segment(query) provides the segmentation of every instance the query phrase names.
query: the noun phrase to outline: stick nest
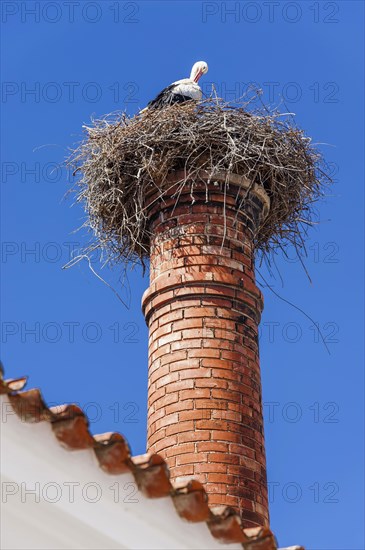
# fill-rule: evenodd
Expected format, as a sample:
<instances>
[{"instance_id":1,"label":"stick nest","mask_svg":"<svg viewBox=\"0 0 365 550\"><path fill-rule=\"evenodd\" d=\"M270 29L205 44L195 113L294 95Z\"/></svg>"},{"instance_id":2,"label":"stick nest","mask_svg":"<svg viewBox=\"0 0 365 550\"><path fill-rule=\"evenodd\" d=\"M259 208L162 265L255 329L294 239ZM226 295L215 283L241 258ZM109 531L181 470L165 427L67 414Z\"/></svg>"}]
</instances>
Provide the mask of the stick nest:
<instances>
[{"instance_id":1,"label":"stick nest","mask_svg":"<svg viewBox=\"0 0 365 550\"><path fill-rule=\"evenodd\" d=\"M215 173L220 172L239 174L262 186L270 198L271 205L269 213L255 234L255 249L267 254L279 246L294 245L296 249L303 247L306 230L313 222L313 204L322 196L325 184L329 183L329 178L322 169L323 161L320 153L293 121L292 115L269 110L265 107L249 112L248 102L232 105L218 99L207 99L198 104L192 102L172 105L161 110L152 110L131 118L124 113L113 114L94 121L92 126L85 127L86 138L71 155L69 162L79 176L77 183L77 200L83 204L87 215L86 224L94 235L93 243L88 249L102 248L107 262L131 261L144 263L149 254L149 242L148 223L144 201L147 188L154 184L164 195L163 184L170 172L182 169L186 171L186 185L192 186L191 193L194 201L193 180L199 170L208 170L213 184ZM209 201L209 181L207 185Z\"/></svg>"}]
</instances>

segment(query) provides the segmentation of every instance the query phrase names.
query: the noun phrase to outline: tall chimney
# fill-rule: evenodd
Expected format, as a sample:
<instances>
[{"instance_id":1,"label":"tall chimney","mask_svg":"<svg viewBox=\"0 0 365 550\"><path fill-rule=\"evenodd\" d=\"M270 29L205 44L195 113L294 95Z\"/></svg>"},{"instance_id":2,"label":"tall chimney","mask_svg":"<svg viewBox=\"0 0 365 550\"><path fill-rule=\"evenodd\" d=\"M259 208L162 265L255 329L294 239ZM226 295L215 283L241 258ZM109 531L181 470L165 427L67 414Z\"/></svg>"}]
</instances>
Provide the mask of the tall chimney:
<instances>
[{"instance_id":1,"label":"tall chimney","mask_svg":"<svg viewBox=\"0 0 365 550\"><path fill-rule=\"evenodd\" d=\"M173 482L187 481L192 478L200 480L209 495L209 505L230 505L240 512L244 527L267 525L269 521L258 343L258 327L263 306L262 294L255 284L254 265L254 232L268 211L269 199L263 190L238 175L218 175L210 182L203 171L193 180L184 181L184 173L176 173L164 187L166 191L162 199L155 185L146 199L150 236L150 285L143 296L142 305L149 331L148 417L148 451L162 455L169 467Z\"/></svg>"}]
</instances>

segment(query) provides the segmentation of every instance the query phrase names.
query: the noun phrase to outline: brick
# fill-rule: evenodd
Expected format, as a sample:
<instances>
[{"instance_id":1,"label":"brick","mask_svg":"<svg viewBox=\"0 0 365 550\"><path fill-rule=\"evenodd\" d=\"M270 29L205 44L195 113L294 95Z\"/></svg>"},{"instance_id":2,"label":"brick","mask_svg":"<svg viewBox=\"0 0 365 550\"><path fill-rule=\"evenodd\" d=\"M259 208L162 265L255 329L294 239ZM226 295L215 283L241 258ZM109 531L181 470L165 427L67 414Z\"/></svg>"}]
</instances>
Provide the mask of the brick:
<instances>
[{"instance_id":1,"label":"brick","mask_svg":"<svg viewBox=\"0 0 365 550\"><path fill-rule=\"evenodd\" d=\"M214 307L189 307L185 309L184 314L184 319L196 319L204 317L214 317L216 314L216 308Z\"/></svg>"},{"instance_id":2,"label":"brick","mask_svg":"<svg viewBox=\"0 0 365 550\"><path fill-rule=\"evenodd\" d=\"M224 441L238 443L240 442L240 435L233 432L221 431L217 430L212 432L212 439L216 441Z\"/></svg>"},{"instance_id":3,"label":"brick","mask_svg":"<svg viewBox=\"0 0 365 550\"><path fill-rule=\"evenodd\" d=\"M193 410L183 411L179 413L179 421L190 420L209 420L211 416L211 412L208 410L201 409L197 410ZM186 403L189 401L185 401L182 403Z\"/></svg>"},{"instance_id":4,"label":"brick","mask_svg":"<svg viewBox=\"0 0 365 550\"><path fill-rule=\"evenodd\" d=\"M171 425L172 424L176 424L178 421L178 415L175 411L175 413L167 415L165 415L161 418L155 422L156 428L157 430L161 428L166 428L166 427Z\"/></svg>"},{"instance_id":5,"label":"brick","mask_svg":"<svg viewBox=\"0 0 365 550\"><path fill-rule=\"evenodd\" d=\"M159 346L163 346L164 345L172 342L181 341L183 337L183 333L181 332L171 332L170 334L166 334L166 336L162 336L158 337L156 341L157 341Z\"/></svg>"},{"instance_id":6,"label":"brick","mask_svg":"<svg viewBox=\"0 0 365 550\"><path fill-rule=\"evenodd\" d=\"M181 309L185 310L183 309L190 307L199 307L201 304L200 298L195 296L192 296L187 299L183 298L178 298L173 302L171 304L171 310L173 311L177 309L179 310Z\"/></svg>"},{"instance_id":7,"label":"brick","mask_svg":"<svg viewBox=\"0 0 365 550\"><path fill-rule=\"evenodd\" d=\"M226 359L226 360L234 362L241 363L241 362L243 358L242 354L229 350L222 350L222 359Z\"/></svg>"},{"instance_id":8,"label":"brick","mask_svg":"<svg viewBox=\"0 0 365 550\"><path fill-rule=\"evenodd\" d=\"M158 351L159 347L159 345L157 341L152 341L154 340L150 337L149 336L148 343L148 349L149 355L151 358L153 354Z\"/></svg>"},{"instance_id":9,"label":"brick","mask_svg":"<svg viewBox=\"0 0 365 550\"><path fill-rule=\"evenodd\" d=\"M174 291L174 297L176 298L183 299L188 300L186 299L190 297L195 299L200 299L204 297L205 290L205 286L206 285L202 284L200 286L188 285L178 288L177 287Z\"/></svg>"},{"instance_id":10,"label":"brick","mask_svg":"<svg viewBox=\"0 0 365 550\"><path fill-rule=\"evenodd\" d=\"M230 309L232 309L233 305L233 304L232 300L226 299L222 297L220 297L205 295L203 299L203 303L205 306L212 305L218 307Z\"/></svg>"},{"instance_id":11,"label":"brick","mask_svg":"<svg viewBox=\"0 0 365 550\"><path fill-rule=\"evenodd\" d=\"M212 272L208 271L202 272L197 270L195 274L190 272L186 273L182 275L182 280L183 284L195 283L199 283L199 285L205 282L206 281L213 281L214 276Z\"/></svg>"},{"instance_id":12,"label":"brick","mask_svg":"<svg viewBox=\"0 0 365 550\"><path fill-rule=\"evenodd\" d=\"M240 393L236 392L235 392L230 386L228 390L216 389L212 389L211 392L212 397L215 398L232 402L233 401L237 402L241 402L241 397Z\"/></svg>"},{"instance_id":13,"label":"brick","mask_svg":"<svg viewBox=\"0 0 365 550\"><path fill-rule=\"evenodd\" d=\"M228 425L226 422L209 419L202 419L204 420L200 420L196 421L195 425L196 429L204 430L209 431L217 430L228 431ZM213 437L212 435L212 439L214 439Z\"/></svg>"},{"instance_id":14,"label":"brick","mask_svg":"<svg viewBox=\"0 0 365 550\"><path fill-rule=\"evenodd\" d=\"M245 527L268 524L264 444L262 422L261 387L257 335L263 299L254 279L253 238L254 224L249 210L237 212L237 203L247 192L231 183L223 194L224 184L208 185L209 202L205 202L206 183L197 181L194 190L195 202L192 206L189 185L181 190L178 201L170 194L178 188L173 185L164 203L157 201L149 207L152 216L150 226L151 236L150 289L145 293L143 301L149 332L149 419L148 434L149 450L165 457L170 468L172 480L198 479L205 484L211 505L229 505L241 510ZM153 193L146 199L152 201ZM247 198L247 204L254 204Z\"/></svg>"},{"instance_id":15,"label":"brick","mask_svg":"<svg viewBox=\"0 0 365 550\"><path fill-rule=\"evenodd\" d=\"M215 388L219 388L226 389L228 384L227 381L220 379L215 379L211 377L210 377L206 379L202 379L200 378L195 380L195 387L200 388L198 387Z\"/></svg>"},{"instance_id":16,"label":"brick","mask_svg":"<svg viewBox=\"0 0 365 550\"><path fill-rule=\"evenodd\" d=\"M157 360L150 364L148 369L149 375L153 373L153 372L161 367L161 361L162 360L158 359Z\"/></svg>"},{"instance_id":17,"label":"brick","mask_svg":"<svg viewBox=\"0 0 365 550\"><path fill-rule=\"evenodd\" d=\"M158 390L153 391L155 392L150 392L149 394L148 405L153 404L156 400L161 398L165 393L165 388L161 388Z\"/></svg>"},{"instance_id":18,"label":"brick","mask_svg":"<svg viewBox=\"0 0 365 550\"><path fill-rule=\"evenodd\" d=\"M159 397L159 401L158 406L161 407L165 407L165 408L170 405L177 402L178 400L178 394L169 394L167 393ZM166 388L162 388L160 389L164 389ZM161 390L157 390L157 392Z\"/></svg>"},{"instance_id":19,"label":"brick","mask_svg":"<svg viewBox=\"0 0 365 550\"><path fill-rule=\"evenodd\" d=\"M155 370L149 373L149 381L151 382L155 382L161 378L169 373L169 365L165 365L164 367L159 367Z\"/></svg>"},{"instance_id":20,"label":"brick","mask_svg":"<svg viewBox=\"0 0 365 550\"><path fill-rule=\"evenodd\" d=\"M211 437L210 432L206 430L197 430L193 431L193 429L189 429L188 433L178 433L178 444L189 442L202 441L206 441L210 439ZM192 425L193 427L193 422Z\"/></svg>"},{"instance_id":21,"label":"brick","mask_svg":"<svg viewBox=\"0 0 365 550\"><path fill-rule=\"evenodd\" d=\"M171 473L175 479L179 477L188 476L192 476L194 473L194 466L191 464L187 464L180 466L176 467L171 470Z\"/></svg>"},{"instance_id":22,"label":"brick","mask_svg":"<svg viewBox=\"0 0 365 550\"><path fill-rule=\"evenodd\" d=\"M233 371L231 366L226 362L222 361L217 367L212 369L212 375L213 377L222 378L229 381L230 380L236 380L237 378L237 373Z\"/></svg>"},{"instance_id":23,"label":"brick","mask_svg":"<svg viewBox=\"0 0 365 550\"><path fill-rule=\"evenodd\" d=\"M205 225L207 221L207 216L203 214L199 215L193 214L183 214L178 217L178 223L180 226L190 224L194 224L194 228L196 228L200 221L202 225L199 227L203 227L199 231L204 231ZM185 228L186 233L188 230L188 228Z\"/></svg>"},{"instance_id":24,"label":"brick","mask_svg":"<svg viewBox=\"0 0 365 550\"><path fill-rule=\"evenodd\" d=\"M206 398L210 396L210 389L202 388L201 389L183 390L179 392L179 398L180 400L189 399L195 399Z\"/></svg>"},{"instance_id":25,"label":"brick","mask_svg":"<svg viewBox=\"0 0 365 550\"><path fill-rule=\"evenodd\" d=\"M160 358L160 362L161 366L165 366L163 365L168 364L170 365L177 361L183 360L187 359L188 354L188 350L187 349L183 349L180 351L175 351L171 353L165 355Z\"/></svg>"},{"instance_id":26,"label":"brick","mask_svg":"<svg viewBox=\"0 0 365 550\"><path fill-rule=\"evenodd\" d=\"M155 447L155 452L159 453L160 450L165 448L174 447L176 446L177 442L177 436L176 434L171 436L165 437L161 440L156 441L154 445Z\"/></svg>"},{"instance_id":27,"label":"brick","mask_svg":"<svg viewBox=\"0 0 365 550\"><path fill-rule=\"evenodd\" d=\"M171 343L171 351L180 350L184 349L185 350L193 348L201 348L201 339L196 338L198 339L186 339L179 341ZM165 355L167 352L166 350Z\"/></svg>"},{"instance_id":28,"label":"brick","mask_svg":"<svg viewBox=\"0 0 365 550\"><path fill-rule=\"evenodd\" d=\"M183 400L185 401L175 403L166 407L165 408L165 413L168 414L175 412L186 411L194 408L194 404L193 400ZM179 416L179 420L181 420L180 415Z\"/></svg>"},{"instance_id":29,"label":"brick","mask_svg":"<svg viewBox=\"0 0 365 550\"><path fill-rule=\"evenodd\" d=\"M200 266L200 270L202 271L212 271L212 267L216 266L218 263L218 259L215 257L211 255L206 255L202 254L204 255L195 255L193 259L187 258L184 259L184 266L189 269L193 262L195 266ZM207 269L205 270L202 269L203 265L207 267Z\"/></svg>"},{"instance_id":30,"label":"brick","mask_svg":"<svg viewBox=\"0 0 365 550\"><path fill-rule=\"evenodd\" d=\"M200 473L213 472L215 473L220 472L222 473L227 471L227 466L228 465L224 464L195 463L194 466L194 473Z\"/></svg>"},{"instance_id":31,"label":"brick","mask_svg":"<svg viewBox=\"0 0 365 550\"><path fill-rule=\"evenodd\" d=\"M201 254L201 246L188 245L186 246L179 247L174 250L174 254L178 257L186 257L184 256L190 257L192 256Z\"/></svg>"},{"instance_id":32,"label":"brick","mask_svg":"<svg viewBox=\"0 0 365 550\"><path fill-rule=\"evenodd\" d=\"M154 309L153 310L157 308L165 305L174 298L174 294L172 290L160 294L153 298L149 304L150 305L146 305L146 309L145 312L147 313L149 308L150 309Z\"/></svg>"},{"instance_id":33,"label":"brick","mask_svg":"<svg viewBox=\"0 0 365 550\"><path fill-rule=\"evenodd\" d=\"M253 410L248 407L247 407L241 403L228 403L228 409L235 412L243 413L250 412L252 417Z\"/></svg>"},{"instance_id":34,"label":"brick","mask_svg":"<svg viewBox=\"0 0 365 550\"><path fill-rule=\"evenodd\" d=\"M198 368L194 368L184 369L185 370L179 372L179 377L181 380L186 379L191 379L193 383L193 385L196 385L197 379L199 380L204 379L210 379L211 375L211 370L209 369L197 367Z\"/></svg>"},{"instance_id":35,"label":"brick","mask_svg":"<svg viewBox=\"0 0 365 550\"><path fill-rule=\"evenodd\" d=\"M257 502L254 503L243 499L240 499L240 504L243 508L247 507L248 509L250 504L251 505L257 513L258 513L264 516L267 514L267 509L266 505L265 507L260 504Z\"/></svg>"},{"instance_id":36,"label":"brick","mask_svg":"<svg viewBox=\"0 0 365 550\"><path fill-rule=\"evenodd\" d=\"M176 373L171 373L164 376L163 376L156 381L156 388L161 388L159 387L165 386L169 384L178 380L178 374Z\"/></svg>"},{"instance_id":37,"label":"brick","mask_svg":"<svg viewBox=\"0 0 365 550\"><path fill-rule=\"evenodd\" d=\"M153 336L153 341L154 341L162 337L170 335L172 331L172 321L171 323L166 326L166 325L163 326L156 329L152 332ZM151 330L149 332L151 335Z\"/></svg>"},{"instance_id":38,"label":"brick","mask_svg":"<svg viewBox=\"0 0 365 550\"><path fill-rule=\"evenodd\" d=\"M167 304L167 305L161 307L152 314L150 318L150 325L155 322L156 318L157 320L161 317L171 312L171 304Z\"/></svg>"},{"instance_id":39,"label":"brick","mask_svg":"<svg viewBox=\"0 0 365 550\"><path fill-rule=\"evenodd\" d=\"M236 321L216 317L214 318L207 318L205 321L204 326L206 327L219 328L226 331L235 331L236 329Z\"/></svg>"},{"instance_id":40,"label":"brick","mask_svg":"<svg viewBox=\"0 0 365 550\"><path fill-rule=\"evenodd\" d=\"M260 525L267 525L267 519L266 517L266 522L262 515L257 513L258 512L252 512L247 510L244 514L245 518L245 522L251 520L255 526Z\"/></svg>"},{"instance_id":41,"label":"brick","mask_svg":"<svg viewBox=\"0 0 365 550\"><path fill-rule=\"evenodd\" d=\"M182 379L194 377L197 376L193 373L200 370L200 364L199 359L188 358L187 360L175 362L170 364L170 372L179 372L179 378ZM208 373L210 371L207 369Z\"/></svg>"},{"instance_id":42,"label":"brick","mask_svg":"<svg viewBox=\"0 0 365 550\"><path fill-rule=\"evenodd\" d=\"M168 471L171 471L175 466L176 468L176 456L174 455L167 458L165 455L164 457L167 462L168 462L168 466L170 470Z\"/></svg>"},{"instance_id":43,"label":"brick","mask_svg":"<svg viewBox=\"0 0 365 550\"><path fill-rule=\"evenodd\" d=\"M211 338L202 340L202 347L210 348L225 349L232 349L233 345L231 341L215 338L213 337Z\"/></svg>"},{"instance_id":44,"label":"brick","mask_svg":"<svg viewBox=\"0 0 365 550\"><path fill-rule=\"evenodd\" d=\"M166 429L166 433L167 435L171 435L178 434L178 441L180 436L181 435L187 431L192 431L194 428L194 422L192 421L183 421L185 422L180 422L177 424L169 426ZM185 442L187 441L191 441L192 440L186 439Z\"/></svg>"},{"instance_id":45,"label":"brick","mask_svg":"<svg viewBox=\"0 0 365 550\"><path fill-rule=\"evenodd\" d=\"M221 354L221 350L217 349L206 349L208 348L201 349L197 348L199 349L186 350L188 351L188 357L195 358L219 358Z\"/></svg>"},{"instance_id":46,"label":"brick","mask_svg":"<svg viewBox=\"0 0 365 550\"><path fill-rule=\"evenodd\" d=\"M185 453L187 454L179 455L177 456L176 465L178 466L186 464L196 464L197 460L197 455L194 453ZM199 456L199 462L202 463L207 462L208 458L208 455L204 453L200 453Z\"/></svg>"},{"instance_id":47,"label":"brick","mask_svg":"<svg viewBox=\"0 0 365 550\"><path fill-rule=\"evenodd\" d=\"M260 472L262 467L261 464L257 463L256 461L249 458L241 455L240 458L239 464L244 466L253 471Z\"/></svg>"},{"instance_id":48,"label":"brick","mask_svg":"<svg viewBox=\"0 0 365 550\"><path fill-rule=\"evenodd\" d=\"M176 449L175 447L175 443L173 447L165 449L165 453L166 457L177 456L181 454L192 453L196 452L195 451L195 443L187 443L179 445ZM177 439L176 435L174 437Z\"/></svg>"},{"instance_id":49,"label":"brick","mask_svg":"<svg viewBox=\"0 0 365 550\"><path fill-rule=\"evenodd\" d=\"M180 390L185 390L194 388L194 384L193 380L189 379L180 379L180 380L170 383L166 388L166 390L167 394L172 393L176 393L177 396Z\"/></svg>"},{"instance_id":50,"label":"brick","mask_svg":"<svg viewBox=\"0 0 365 550\"><path fill-rule=\"evenodd\" d=\"M237 478L233 475L229 475L225 472L226 473L208 473L207 476L207 480L208 482L217 483L224 483L226 486L230 484L234 485L236 482Z\"/></svg>"},{"instance_id":51,"label":"brick","mask_svg":"<svg viewBox=\"0 0 365 550\"><path fill-rule=\"evenodd\" d=\"M164 408L162 408L150 414L149 415L149 421L151 425L155 424L156 422L156 421L165 416L165 412Z\"/></svg>"},{"instance_id":52,"label":"brick","mask_svg":"<svg viewBox=\"0 0 365 550\"><path fill-rule=\"evenodd\" d=\"M239 465L228 465L228 470L227 468L228 473L238 475L236 476L241 476L248 479L254 480L255 478L255 473L254 471L247 468L245 468Z\"/></svg>"},{"instance_id":53,"label":"brick","mask_svg":"<svg viewBox=\"0 0 365 550\"><path fill-rule=\"evenodd\" d=\"M239 464L239 456L225 453L217 453L212 452L214 453L209 453L208 456L209 462L215 462L227 464Z\"/></svg>"},{"instance_id":54,"label":"brick","mask_svg":"<svg viewBox=\"0 0 365 550\"><path fill-rule=\"evenodd\" d=\"M158 320L158 324L159 328L166 327L164 326L169 325L173 323L181 321L183 318L184 313L182 309L178 309L174 311L170 311L171 305L170 303L167 307L168 307L168 311L166 313L162 313L161 310L162 308L155 313L159 313Z\"/></svg>"},{"instance_id":55,"label":"brick","mask_svg":"<svg viewBox=\"0 0 365 550\"><path fill-rule=\"evenodd\" d=\"M205 334L205 330L202 328L187 328L182 331L182 337L185 341L188 339L198 338L201 339Z\"/></svg>"},{"instance_id":56,"label":"brick","mask_svg":"<svg viewBox=\"0 0 365 550\"><path fill-rule=\"evenodd\" d=\"M159 358L165 356L170 353L171 345L175 345L176 343L172 344L168 344L164 346L160 347L154 352L150 354L150 361L154 361Z\"/></svg>"},{"instance_id":57,"label":"brick","mask_svg":"<svg viewBox=\"0 0 365 550\"><path fill-rule=\"evenodd\" d=\"M194 400L195 408L198 409L206 409L214 411L214 410L221 409L226 409L227 407L227 402L214 400L212 399L196 399Z\"/></svg>"},{"instance_id":58,"label":"brick","mask_svg":"<svg viewBox=\"0 0 365 550\"><path fill-rule=\"evenodd\" d=\"M196 216L193 216L189 215L189 217L190 221L187 222L184 228L184 233L187 234L203 234L205 230L206 226L206 219L204 216L204 223L202 223L198 220ZM180 224L184 223L183 217L182 219L180 216L179 221Z\"/></svg>"},{"instance_id":59,"label":"brick","mask_svg":"<svg viewBox=\"0 0 365 550\"><path fill-rule=\"evenodd\" d=\"M206 451L213 452L213 451L220 452L228 452L230 446L226 443L211 441L210 441L208 442L197 443L197 451L200 452L208 452Z\"/></svg>"},{"instance_id":60,"label":"brick","mask_svg":"<svg viewBox=\"0 0 365 550\"><path fill-rule=\"evenodd\" d=\"M148 441L150 449L151 447L157 442L165 439L165 430L160 430L159 432L148 436Z\"/></svg>"},{"instance_id":61,"label":"brick","mask_svg":"<svg viewBox=\"0 0 365 550\"><path fill-rule=\"evenodd\" d=\"M212 414L212 419L217 419L231 421L238 423L242 423L242 416L239 412L223 410L214 410Z\"/></svg>"},{"instance_id":62,"label":"brick","mask_svg":"<svg viewBox=\"0 0 365 550\"><path fill-rule=\"evenodd\" d=\"M222 494L225 495L227 490L227 487L226 483L208 483L210 482L206 483L205 488L208 493Z\"/></svg>"},{"instance_id":63,"label":"brick","mask_svg":"<svg viewBox=\"0 0 365 550\"><path fill-rule=\"evenodd\" d=\"M185 318L185 316L183 320L175 321L173 324L173 330L175 331L182 330L185 339L185 332L188 328L191 329L199 328L203 326L203 321L201 317L197 318L199 317Z\"/></svg>"},{"instance_id":64,"label":"brick","mask_svg":"<svg viewBox=\"0 0 365 550\"><path fill-rule=\"evenodd\" d=\"M237 331L232 332L223 328L218 327L214 329L214 337L220 340L228 340L232 342L238 342L240 341L240 337Z\"/></svg>"},{"instance_id":65,"label":"brick","mask_svg":"<svg viewBox=\"0 0 365 550\"><path fill-rule=\"evenodd\" d=\"M201 363L203 367L220 368L225 368L229 369L230 365L226 362L221 360L222 359L207 358L203 358Z\"/></svg>"}]
</instances>

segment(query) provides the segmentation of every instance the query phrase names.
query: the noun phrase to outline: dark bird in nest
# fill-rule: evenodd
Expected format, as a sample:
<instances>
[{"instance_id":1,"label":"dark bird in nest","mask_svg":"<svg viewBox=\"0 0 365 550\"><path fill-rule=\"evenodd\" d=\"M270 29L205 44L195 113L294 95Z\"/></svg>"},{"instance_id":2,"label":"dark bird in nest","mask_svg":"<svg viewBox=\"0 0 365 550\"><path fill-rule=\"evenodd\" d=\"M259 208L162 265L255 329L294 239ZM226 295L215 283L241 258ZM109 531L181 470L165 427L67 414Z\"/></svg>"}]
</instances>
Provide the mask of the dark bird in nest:
<instances>
[{"instance_id":1,"label":"dark bird in nest","mask_svg":"<svg viewBox=\"0 0 365 550\"><path fill-rule=\"evenodd\" d=\"M148 103L147 107L140 112L142 113L152 109L161 109L169 105L176 103L184 103L192 100L199 101L202 97L202 91L198 84L200 77L208 72L208 66L206 62L202 61L198 61L193 66L191 72L190 77L176 81L161 91L156 97Z\"/></svg>"}]
</instances>

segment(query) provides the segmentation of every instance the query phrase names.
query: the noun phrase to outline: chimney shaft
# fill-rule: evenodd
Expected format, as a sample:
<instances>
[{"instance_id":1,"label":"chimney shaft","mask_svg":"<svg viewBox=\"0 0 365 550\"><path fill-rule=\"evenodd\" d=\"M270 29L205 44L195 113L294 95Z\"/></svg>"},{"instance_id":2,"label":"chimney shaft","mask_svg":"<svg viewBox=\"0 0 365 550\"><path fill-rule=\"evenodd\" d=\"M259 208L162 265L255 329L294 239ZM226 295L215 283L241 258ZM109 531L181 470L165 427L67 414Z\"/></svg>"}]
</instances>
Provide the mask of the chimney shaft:
<instances>
[{"instance_id":1,"label":"chimney shaft","mask_svg":"<svg viewBox=\"0 0 365 550\"><path fill-rule=\"evenodd\" d=\"M240 512L244 527L268 525L268 506L258 342L258 326L263 305L262 295L255 283L253 256L253 232L267 205L265 194L239 183L215 184L200 181L194 184L193 202L190 181L183 186L173 183L162 201L153 190L147 199L149 227L151 233L150 252L150 286L143 295L142 305L149 331L148 424L148 451L162 455L170 468L172 480L180 482L194 478L202 482L208 494L210 505L230 505Z\"/></svg>"}]
</instances>

